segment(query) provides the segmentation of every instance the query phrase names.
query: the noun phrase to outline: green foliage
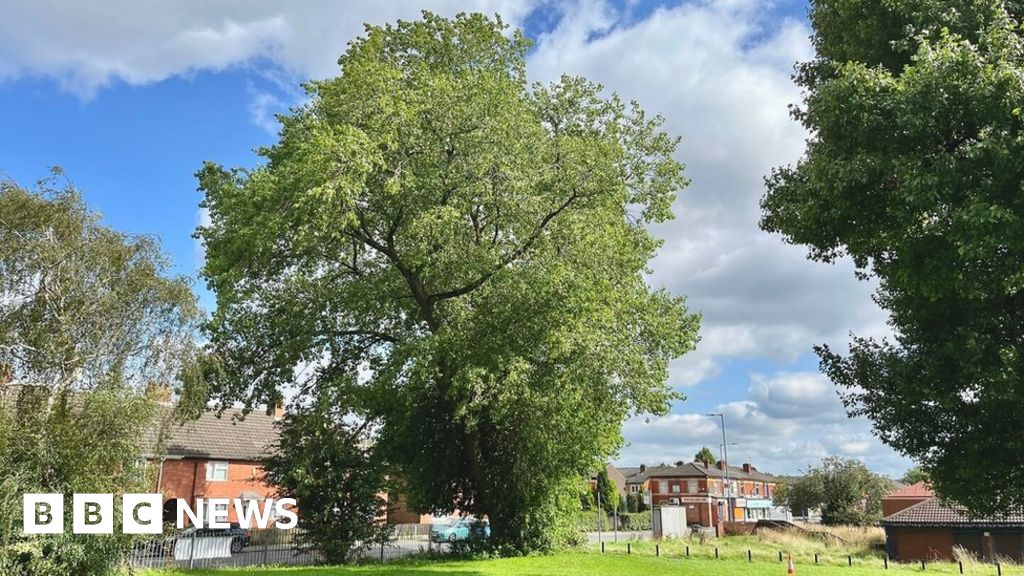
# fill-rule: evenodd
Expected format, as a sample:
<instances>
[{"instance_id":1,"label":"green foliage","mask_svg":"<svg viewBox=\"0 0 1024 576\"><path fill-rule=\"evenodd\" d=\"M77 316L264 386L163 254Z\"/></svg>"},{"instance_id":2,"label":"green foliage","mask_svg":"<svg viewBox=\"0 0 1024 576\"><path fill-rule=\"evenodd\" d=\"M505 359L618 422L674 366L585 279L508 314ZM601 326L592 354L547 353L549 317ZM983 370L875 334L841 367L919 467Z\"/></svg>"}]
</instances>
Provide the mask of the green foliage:
<instances>
[{"instance_id":1,"label":"green foliage","mask_svg":"<svg viewBox=\"0 0 1024 576\"><path fill-rule=\"evenodd\" d=\"M896 340L884 341L855 337L846 356L819 346L823 371L847 391L845 398L850 414L870 417L881 440L921 463L937 491L983 515L1024 505L1024 466L1005 464L1024 462L1024 443L1006 441L1019 436L1020 407L1024 405L1024 342L1019 338L1024 320L1024 211L1020 191L1024 175L1022 126L1024 54L1021 32L1022 3L993 0L817 0L811 12L817 58L801 66L797 79L806 96L795 114L811 135L805 156L795 165L778 169L768 178L762 228L809 247L810 257L827 263L849 255L861 276L878 278L877 302L889 313ZM978 469L998 469L1001 473L978 475Z\"/></svg>"},{"instance_id":2,"label":"green foliage","mask_svg":"<svg viewBox=\"0 0 1024 576\"><path fill-rule=\"evenodd\" d=\"M580 78L566 77L551 85L528 87L525 76L526 39L482 15L461 15L451 21L426 13L422 20L369 28L340 58L341 76L308 84L309 103L284 119L279 143L261 152L268 163L248 171L207 164L198 175L212 223L197 232L207 248L205 275L219 303L208 333L227 375L212 387L220 402L244 401L249 407L276 399L300 363L320 363L305 391L334 387L357 371L361 416L379 423L378 448L407 487L410 506L425 512L448 513L456 509L490 519L493 545L508 553L553 548L561 543L556 534L579 506L578 480L621 445L620 426L629 413L664 413L675 395L666 383L668 361L695 346L699 317L687 313L681 298L647 288L644 273L659 244L646 225L670 218L675 191L685 185L681 165L673 159L678 140L660 131L661 122Z\"/></svg>"},{"instance_id":3,"label":"green foliage","mask_svg":"<svg viewBox=\"0 0 1024 576\"><path fill-rule=\"evenodd\" d=\"M129 549L133 538L115 530L115 535L25 535L21 531L23 493L121 493L150 491L154 479L139 462L144 431L154 416L154 403L146 396L145 385L153 381L170 383L191 360L193 332L198 316L194 298L185 279L164 277L168 264L153 238L127 236L99 225L100 215L90 211L73 188L54 189L50 178L34 193L10 183L0 183L0 471L0 573L15 575L107 574L116 568Z\"/></svg>"},{"instance_id":4,"label":"green foliage","mask_svg":"<svg viewBox=\"0 0 1024 576\"><path fill-rule=\"evenodd\" d=\"M643 512L650 509L645 500L645 492L642 486L638 488L637 499L637 512Z\"/></svg>"},{"instance_id":5,"label":"green foliage","mask_svg":"<svg viewBox=\"0 0 1024 576\"><path fill-rule=\"evenodd\" d=\"M930 482L930 473L919 466L914 466L906 471L900 481L906 484L915 484L919 482Z\"/></svg>"},{"instance_id":6,"label":"green foliage","mask_svg":"<svg viewBox=\"0 0 1024 576\"><path fill-rule=\"evenodd\" d=\"M648 511L636 513L621 513L618 515L619 525L619 529L625 531L644 531L652 529L652 513Z\"/></svg>"},{"instance_id":7,"label":"green foliage","mask_svg":"<svg viewBox=\"0 0 1024 576\"><path fill-rule=\"evenodd\" d=\"M694 455L694 462L698 462L706 464L710 466L717 464L717 459L711 450L708 447L704 446Z\"/></svg>"},{"instance_id":8,"label":"green foliage","mask_svg":"<svg viewBox=\"0 0 1024 576\"><path fill-rule=\"evenodd\" d=\"M802 477L785 482L777 488L774 498L776 504L788 507L794 515L805 515L812 510L820 510L823 524L865 526L875 525L881 517L881 500L892 488L892 483L885 477L872 473L860 461L833 456L823 460L819 467L813 467Z\"/></svg>"},{"instance_id":9,"label":"green foliage","mask_svg":"<svg viewBox=\"0 0 1024 576\"><path fill-rule=\"evenodd\" d=\"M601 508L606 512L610 514L618 505L620 500L617 485L611 481L606 469L601 468L596 476L597 480L595 488L595 501L599 503Z\"/></svg>"},{"instance_id":10,"label":"green foliage","mask_svg":"<svg viewBox=\"0 0 1024 576\"><path fill-rule=\"evenodd\" d=\"M381 495L388 490L384 465L370 445L367 422L357 425L345 421L351 401L335 388L323 388L309 405L294 404L280 425L280 439L275 451L265 462L266 479L278 487L280 496L295 498L299 505L300 543L319 551L327 562L337 564L355 561L362 551L389 540L390 527L378 520L385 510L387 504Z\"/></svg>"},{"instance_id":11,"label":"green foliage","mask_svg":"<svg viewBox=\"0 0 1024 576\"><path fill-rule=\"evenodd\" d=\"M626 496L626 511L629 513L634 513L638 512L638 502L637 495L631 493Z\"/></svg>"}]
</instances>

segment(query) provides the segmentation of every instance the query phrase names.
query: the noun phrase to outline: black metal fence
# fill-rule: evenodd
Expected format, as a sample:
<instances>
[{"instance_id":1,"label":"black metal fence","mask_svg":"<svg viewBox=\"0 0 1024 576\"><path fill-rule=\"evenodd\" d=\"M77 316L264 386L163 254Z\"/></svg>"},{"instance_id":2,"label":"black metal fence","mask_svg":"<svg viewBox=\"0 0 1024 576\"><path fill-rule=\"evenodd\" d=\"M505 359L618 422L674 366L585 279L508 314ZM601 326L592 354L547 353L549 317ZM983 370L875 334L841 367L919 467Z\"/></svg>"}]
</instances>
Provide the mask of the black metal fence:
<instances>
[{"instance_id":1,"label":"black metal fence","mask_svg":"<svg viewBox=\"0 0 1024 576\"><path fill-rule=\"evenodd\" d=\"M135 545L127 561L131 568L174 568L179 570L272 565L316 565L324 563L321 555L300 545L299 529L287 530L251 530L249 535L195 532L153 537ZM430 525L420 524L395 525L394 538L389 544L374 546L362 552L362 557L368 561L386 562L416 553L448 551L448 544L432 543L429 538Z\"/></svg>"}]
</instances>

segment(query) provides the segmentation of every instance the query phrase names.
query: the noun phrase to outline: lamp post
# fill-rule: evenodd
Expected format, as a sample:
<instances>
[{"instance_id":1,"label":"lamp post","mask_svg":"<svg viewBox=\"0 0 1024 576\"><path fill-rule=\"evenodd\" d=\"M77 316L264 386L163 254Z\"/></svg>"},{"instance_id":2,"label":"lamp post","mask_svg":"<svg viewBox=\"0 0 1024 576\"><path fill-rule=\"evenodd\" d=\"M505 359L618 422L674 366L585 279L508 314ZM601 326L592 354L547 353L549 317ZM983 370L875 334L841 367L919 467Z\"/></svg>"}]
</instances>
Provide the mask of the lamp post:
<instances>
[{"instance_id":1,"label":"lamp post","mask_svg":"<svg viewBox=\"0 0 1024 576\"><path fill-rule=\"evenodd\" d=\"M710 413L706 416L713 417L719 417L722 429L722 446L724 469L724 482L723 491L726 500L727 512L727 519L732 522L733 516L732 504L730 498L730 490L729 475L728 456L727 452L728 444L726 437L726 430L724 417L724 413Z\"/></svg>"}]
</instances>

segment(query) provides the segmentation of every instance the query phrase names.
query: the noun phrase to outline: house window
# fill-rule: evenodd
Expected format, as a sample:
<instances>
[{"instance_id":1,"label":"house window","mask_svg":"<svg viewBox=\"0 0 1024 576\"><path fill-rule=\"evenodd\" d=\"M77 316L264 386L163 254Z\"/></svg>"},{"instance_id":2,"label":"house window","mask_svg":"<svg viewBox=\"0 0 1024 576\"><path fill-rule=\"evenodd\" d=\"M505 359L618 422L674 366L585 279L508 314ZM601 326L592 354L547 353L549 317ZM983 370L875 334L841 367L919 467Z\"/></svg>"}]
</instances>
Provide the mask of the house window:
<instances>
[{"instance_id":1,"label":"house window","mask_svg":"<svg viewBox=\"0 0 1024 576\"><path fill-rule=\"evenodd\" d=\"M207 512L207 525L216 517L219 521L227 521L229 507L228 503L217 503L210 507L206 508Z\"/></svg>"},{"instance_id":2,"label":"house window","mask_svg":"<svg viewBox=\"0 0 1024 576\"><path fill-rule=\"evenodd\" d=\"M634 484L632 485L630 485L630 493L634 494L638 493L638 490L639 486Z\"/></svg>"},{"instance_id":3,"label":"house window","mask_svg":"<svg viewBox=\"0 0 1024 576\"><path fill-rule=\"evenodd\" d=\"M206 477L207 481L226 481L228 478L228 461L211 461L207 462L206 473Z\"/></svg>"},{"instance_id":4,"label":"house window","mask_svg":"<svg viewBox=\"0 0 1024 576\"><path fill-rule=\"evenodd\" d=\"M672 493L677 493L677 495L680 491L680 485L677 483L671 486L671 489Z\"/></svg>"},{"instance_id":5,"label":"house window","mask_svg":"<svg viewBox=\"0 0 1024 576\"><path fill-rule=\"evenodd\" d=\"M665 480L660 480L657 485L658 487L658 492L664 494L664 493L668 493L668 482Z\"/></svg>"},{"instance_id":6,"label":"house window","mask_svg":"<svg viewBox=\"0 0 1024 576\"><path fill-rule=\"evenodd\" d=\"M690 479L687 483L687 493L694 494L698 493L698 481L695 479Z\"/></svg>"}]
</instances>

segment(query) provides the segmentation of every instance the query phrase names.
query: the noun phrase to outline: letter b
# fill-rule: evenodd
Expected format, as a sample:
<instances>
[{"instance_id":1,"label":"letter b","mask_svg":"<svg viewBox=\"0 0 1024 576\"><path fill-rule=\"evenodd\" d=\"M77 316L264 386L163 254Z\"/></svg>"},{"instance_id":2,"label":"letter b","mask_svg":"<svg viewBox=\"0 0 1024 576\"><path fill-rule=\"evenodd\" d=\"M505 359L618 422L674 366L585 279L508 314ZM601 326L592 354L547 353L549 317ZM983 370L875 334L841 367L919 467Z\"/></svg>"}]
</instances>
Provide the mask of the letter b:
<instances>
[{"instance_id":1,"label":"letter b","mask_svg":"<svg viewBox=\"0 0 1024 576\"><path fill-rule=\"evenodd\" d=\"M73 494L73 532L79 534L113 534L113 517L114 511L112 494Z\"/></svg>"},{"instance_id":2,"label":"letter b","mask_svg":"<svg viewBox=\"0 0 1024 576\"><path fill-rule=\"evenodd\" d=\"M64 532L63 507L63 494L33 494L29 493L23 495L23 530L25 534L58 534Z\"/></svg>"}]
</instances>

